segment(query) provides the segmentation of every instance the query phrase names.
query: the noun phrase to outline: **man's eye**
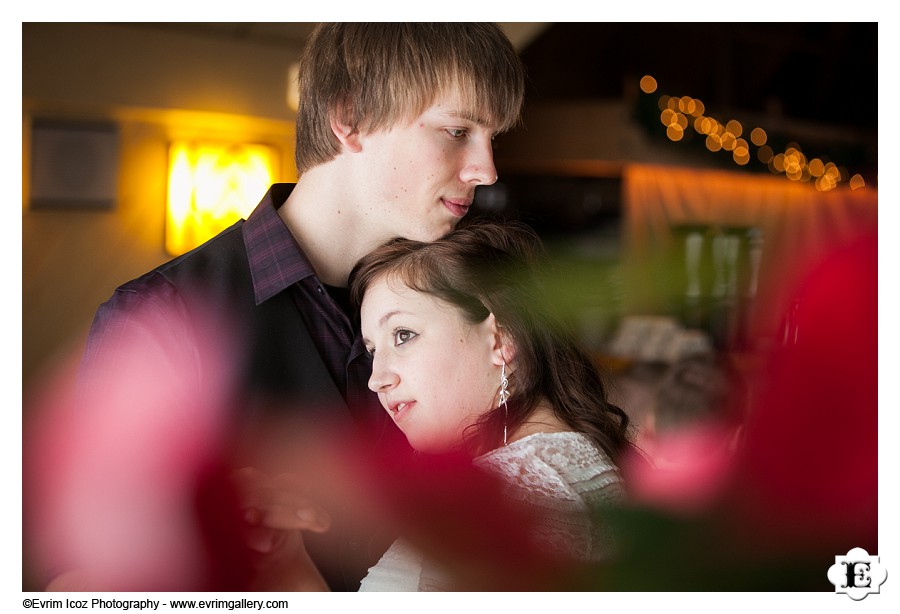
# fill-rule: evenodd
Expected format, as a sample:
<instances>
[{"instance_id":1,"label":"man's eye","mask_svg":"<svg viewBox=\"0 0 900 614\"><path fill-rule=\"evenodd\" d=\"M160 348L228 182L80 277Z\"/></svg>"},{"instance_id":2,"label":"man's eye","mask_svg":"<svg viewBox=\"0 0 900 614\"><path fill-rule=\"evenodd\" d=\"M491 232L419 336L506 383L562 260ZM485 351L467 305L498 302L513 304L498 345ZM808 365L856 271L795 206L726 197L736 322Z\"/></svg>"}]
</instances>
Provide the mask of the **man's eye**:
<instances>
[{"instance_id":1,"label":"man's eye","mask_svg":"<svg viewBox=\"0 0 900 614\"><path fill-rule=\"evenodd\" d=\"M414 338L417 334L409 330L403 329L399 329L394 334L394 341L396 346L402 345Z\"/></svg>"},{"instance_id":2,"label":"man's eye","mask_svg":"<svg viewBox=\"0 0 900 614\"><path fill-rule=\"evenodd\" d=\"M467 132L465 129L457 128L448 128L446 130L449 135L455 139L461 138L465 136Z\"/></svg>"}]
</instances>

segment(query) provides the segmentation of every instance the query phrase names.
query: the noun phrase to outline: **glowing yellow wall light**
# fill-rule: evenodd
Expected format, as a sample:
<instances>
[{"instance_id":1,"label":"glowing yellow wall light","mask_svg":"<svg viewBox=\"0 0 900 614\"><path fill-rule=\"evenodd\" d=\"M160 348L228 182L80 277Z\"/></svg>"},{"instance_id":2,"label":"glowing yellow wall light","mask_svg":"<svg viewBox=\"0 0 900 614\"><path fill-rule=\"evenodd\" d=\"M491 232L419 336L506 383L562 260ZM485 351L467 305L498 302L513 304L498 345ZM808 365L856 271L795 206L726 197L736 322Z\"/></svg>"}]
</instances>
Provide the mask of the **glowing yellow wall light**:
<instances>
[{"instance_id":1,"label":"glowing yellow wall light","mask_svg":"<svg viewBox=\"0 0 900 614\"><path fill-rule=\"evenodd\" d=\"M277 156L272 148L264 145L177 141L170 144L169 155L169 177L166 222L166 251L172 255L179 255L194 248L223 230L239 219L247 217L274 181Z\"/></svg>"}]
</instances>

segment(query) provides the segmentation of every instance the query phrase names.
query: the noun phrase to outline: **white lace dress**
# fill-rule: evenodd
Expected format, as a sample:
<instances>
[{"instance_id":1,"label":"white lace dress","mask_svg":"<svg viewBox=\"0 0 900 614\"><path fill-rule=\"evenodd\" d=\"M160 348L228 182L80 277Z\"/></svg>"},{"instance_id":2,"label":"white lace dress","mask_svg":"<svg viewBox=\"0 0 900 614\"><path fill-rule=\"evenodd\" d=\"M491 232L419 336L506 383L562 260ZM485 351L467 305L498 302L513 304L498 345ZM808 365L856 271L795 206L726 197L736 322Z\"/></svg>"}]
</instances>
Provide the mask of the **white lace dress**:
<instances>
[{"instance_id":1,"label":"white lace dress","mask_svg":"<svg viewBox=\"0 0 900 614\"><path fill-rule=\"evenodd\" d=\"M474 460L475 465L499 475L509 484L506 494L526 505L538 518L536 530L532 537L536 544L550 552L559 553L584 561L599 561L611 555L612 539L603 528L590 520L589 509L622 502L624 491L617 467L582 434L573 432L534 434L482 455ZM442 585L440 573L406 542L401 539L395 542L361 582L360 591L409 591L432 590Z\"/></svg>"}]
</instances>

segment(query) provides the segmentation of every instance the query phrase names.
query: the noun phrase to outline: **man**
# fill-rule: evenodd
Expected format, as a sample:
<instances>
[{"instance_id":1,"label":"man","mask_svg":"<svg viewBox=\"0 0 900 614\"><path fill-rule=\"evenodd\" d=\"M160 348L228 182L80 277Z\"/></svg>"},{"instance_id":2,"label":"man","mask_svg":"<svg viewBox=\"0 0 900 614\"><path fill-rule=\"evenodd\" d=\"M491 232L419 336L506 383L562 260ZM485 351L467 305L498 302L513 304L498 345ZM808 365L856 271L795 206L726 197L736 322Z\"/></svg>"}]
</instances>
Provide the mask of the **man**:
<instances>
[{"instance_id":1,"label":"man","mask_svg":"<svg viewBox=\"0 0 900 614\"><path fill-rule=\"evenodd\" d=\"M198 248L120 287L98 310L87 343L81 378L85 395L100 395L112 378L122 349L141 342L159 349L173 376L191 382L199 399L217 392L203 389L209 380L208 352L198 350L211 320L216 319L215 335L226 335L237 349L233 400L239 424L251 425L275 414L301 419L301 424L354 424L373 445L390 440L396 431L366 386L370 367L346 293L347 278L355 262L368 251L396 236L428 241L446 234L465 216L473 201L475 187L496 182L491 140L518 121L524 90L523 68L511 44L495 24L347 24L321 24L310 37L301 61L296 160L300 175L296 185L274 184L252 214ZM368 564L375 563L381 551L365 551L367 537L346 533L338 520L320 541L312 537L308 547L332 590L356 590Z\"/></svg>"}]
</instances>

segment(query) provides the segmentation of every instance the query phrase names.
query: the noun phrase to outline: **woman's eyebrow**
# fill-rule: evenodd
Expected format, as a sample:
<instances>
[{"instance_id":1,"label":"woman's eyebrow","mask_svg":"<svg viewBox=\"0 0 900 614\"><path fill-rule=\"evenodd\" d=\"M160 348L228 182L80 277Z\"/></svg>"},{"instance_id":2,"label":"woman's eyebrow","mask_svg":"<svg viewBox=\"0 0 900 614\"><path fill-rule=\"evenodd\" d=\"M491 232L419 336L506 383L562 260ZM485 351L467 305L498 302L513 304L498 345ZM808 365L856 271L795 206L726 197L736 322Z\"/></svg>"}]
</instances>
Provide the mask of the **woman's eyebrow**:
<instances>
[{"instance_id":1,"label":"woman's eyebrow","mask_svg":"<svg viewBox=\"0 0 900 614\"><path fill-rule=\"evenodd\" d=\"M411 313L401 310L397 309L386 313L378 320L378 326L380 327L384 326L389 319L397 315L401 314L405 314L409 315Z\"/></svg>"}]
</instances>

